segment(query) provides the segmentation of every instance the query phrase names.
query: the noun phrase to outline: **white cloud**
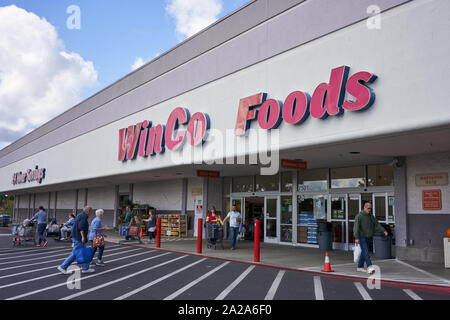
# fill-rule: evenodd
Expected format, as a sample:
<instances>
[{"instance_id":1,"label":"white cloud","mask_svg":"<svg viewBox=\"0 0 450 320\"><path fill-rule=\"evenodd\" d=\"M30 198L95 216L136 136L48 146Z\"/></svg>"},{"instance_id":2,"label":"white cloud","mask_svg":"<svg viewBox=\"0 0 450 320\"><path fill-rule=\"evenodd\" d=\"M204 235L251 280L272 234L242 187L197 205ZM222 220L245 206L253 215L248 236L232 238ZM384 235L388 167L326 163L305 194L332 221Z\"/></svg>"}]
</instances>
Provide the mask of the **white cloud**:
<instances>
[{"instance_id":1,"label":"white cloud","mask_svg":"<svg viewBox=\"0 0 450 320\"><path fill-rule=\"evenodd\" d=\"M136 58L134 63L131 68L132 72L133 71L139 68L145 64L144 60L140 57Z\"/></svg>"},{"instance_id":2,"label":"white cloud","mask_svg":"<svg viewBox=\"0 0 450 320\"><path fill-rule=\"evenodd\" d=\"M158 52L157 54L152 57L145 60L143 58L139 57L136 58L135 61L131 67L131 71L133 71L141 67L150 61L154 59L160 55Z\"/></svg>"},{"instance_id":3,"label":"white cloud","mask_svg":"<svg viewBox=\"0 0 450 320\"><path fill-rule=\"evenodd\" d=\"M223 7L221 0L169 0L166 10L175 20L176 24L176 30L179 35L183 37L189 37L193 35L216 21Z\"/></svg>"},{"instance_id":4,"label":"white cloud","mask_svg":"<svg viewBox=\"0 0 450 320\"><path fill-rule=\"evenodd\" d=\"M80 101L83 89L87 86L94 86L97 82L97 73L92 62L84 60L79 54L65 51L63 41L59 39L55 27L45 20L30 12L12 5L0 8L0 111L2 115L0 119L0 148L8 144L73 106Z\"/></svg>"}]
</instances>

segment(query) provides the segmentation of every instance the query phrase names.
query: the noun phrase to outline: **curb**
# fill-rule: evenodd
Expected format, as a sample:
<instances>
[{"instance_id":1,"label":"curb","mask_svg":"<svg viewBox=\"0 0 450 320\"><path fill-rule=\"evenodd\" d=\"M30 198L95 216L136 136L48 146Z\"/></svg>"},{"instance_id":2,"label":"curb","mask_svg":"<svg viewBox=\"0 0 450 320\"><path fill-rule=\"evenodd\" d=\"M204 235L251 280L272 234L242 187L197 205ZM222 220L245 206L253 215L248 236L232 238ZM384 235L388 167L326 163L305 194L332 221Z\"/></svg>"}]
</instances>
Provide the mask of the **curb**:
<instances>
[{"instance_id":1,"label":"curb","mask_svg":"<svg viewBox=\"0 0 450 320\"><path fill-rule=\"evenodd\" d=\"M208 255L182 251L152 247L148 247L137 244L122 244L124 245L146 249L156 250L181 254L186 254L194 256L201 257L223 261L228 261L232 262L258 266L280 270L284 270L298 272L313 275L320 275L326 277L345 280L355 281L363 283L366 283L368 279L363 277L351 276L347 275L327 273L315 271L291 268L261 263L238 260L234 259L209 256ZM409 289L433 293L446 294L450 295L450 287L441 286L437 285L423 284L402 281L386 280L380 280L380 284L386 286L404 289Z\"/></svg>"}]
</instances>

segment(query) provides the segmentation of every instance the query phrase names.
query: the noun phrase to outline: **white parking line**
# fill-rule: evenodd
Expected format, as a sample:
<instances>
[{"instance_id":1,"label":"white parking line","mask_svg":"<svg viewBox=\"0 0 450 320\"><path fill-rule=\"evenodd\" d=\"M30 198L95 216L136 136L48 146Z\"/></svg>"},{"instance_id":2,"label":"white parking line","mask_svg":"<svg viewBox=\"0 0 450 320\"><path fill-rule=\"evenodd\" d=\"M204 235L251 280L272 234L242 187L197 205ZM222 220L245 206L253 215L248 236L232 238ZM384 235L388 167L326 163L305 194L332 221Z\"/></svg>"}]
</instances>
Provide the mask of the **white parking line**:
<instances>
[{"instance_id":1,"label":"white parking line","mask_svg":"<svg viewBox=\"0 0 450 320\"><path fill-rule=\"evenodd\" d=\"M42 257L33 258L29 259L20 260L4 262L1 262L0 265L4 265L16 263L32 261L40 260L54 257L68 255L72 250L68 251L70 252L64 252L56 254L53 254L53 252L48 252L46 256Z\"/></svg>"},{"instance_id":2,"label":"white parking line","mask_svg":"<svg viewBox=\"0 0 450 320\"><path fill-rule=\"evenodd\" d=\"M78 279L74 281L75 283L84 280L94 277L95 277L108 273L121 269L140 263L153 259L166 255L171 254L169 253L166 253L159 255L148 258L131 263L124 265L111 269L98 273ZM26 293L16 296L5 299L6 300L15 300L28 296L53 289L59 287L67 285L67 284L66 280L65 282L58 284L45 288L40 289L30 292ZM124 259L144 254L149 252L145 252L139 254L128 256L120 259L123 259ZM119 260L119 259L116 259L116 261Z\"/></svg>"},{"instance_id":3,"label":"white parking line","mask_svg":"<svg viewBox=\"0 0 450 320\"><path fill-rule=\"evenodd\" d=\"M223 300L239 283L256 267L253 265L249 267L244 271L244 272L223 291L214 299L217 300Z\"/></svg>"},{"instance_id":4,"label":"white parking line","mask_svg":"<svg viewBox=\"0 0 450 320\"><path fill-rule=\"evenodd\" d=\"M322 286L320 278L320 276L314 276L314 284L315 294L316 300L324 300L324 298Z\"/></svg>"},{"instance_id":5,"label":"white parking line","mask_svg":"<svg viewBox=\"0 0 450 320\"><path fill-rule=\"evenodd\" d=\"M173 272L162 277L134 290L114 299L115 300L122 300L127 298L158 283L168 278L185 270L199 263L200 263L207 259L205 258L199 260Z\"/></svg>"},{"instance_id":6,"label":"white parking line","mask_svg":"<svg viewBox=\"0 0 450 320\"><path fill-rule=\"evenodd\" d=\"M190 283L182 288L178 290L172 294L162 300L172 300L182 293L203 280L210 276L231 262L228 262L230 261L226 262L225 262L209 272L195 280Z\"/></svg>"},{"instance_id":7,"label":"white parking line","mask_svg":"<svg viewBox=\"0 0 450 320\"><path fill-rule=\"evenodd\" d=\"M149 271L159 267L163 266L181 259L187 257L187 255L182 256L159 264L139 271L121 278L111 281L95 287L88 289L72 295L59 299L60 300L69 300L80 296L100 289L105 287L116 283L127 279ZM166 253L161 255L159 256L162 256L170 253Z\"/></svg>"},{"instance_id":8,"label":"white parking line","mask_svg":"<svg viewBox=\"0 0 450 320\"><path fill-rule=\"evenodd\" d=\"M273 283L266 296L264 300L273 300L274 297L277 291L285 272L286 271L283 270L279 271Z\"/></svg>"},{"instance_id":9,"label":"white parking line","mask_svg":"<svg viewBox=\"0 0 450 320\"><path fill-rule=\"evenodd\" d=\"M56 268L60 265L58 264L59 265L55 265L48 267L36 269L31 270L17 273L4 276L0 276L0 279L12 277L30 273L36 272L49 269ZM133 252L141 249L139 247L138 249L128 250L124 250L120 252L114 254L108 255L110 254L104 255L104 257L108 257L126 253ZM114 251L116 251L121 249L123 248L118 248L114 249L110 249L106 252L108 253Z\"/></svg>"},{"instance_id":10,"label":"white parking line","mask_svg":"<svg viewBox=\"0 0 450 320\"><path fill-rule=\"evenodd\" d=\"M21 268L30 266L39 265L44 263L48 263L58 261L62 259L63 258L59 258L57 259L49 260L45 261L37 262L29 264L14 266L12 266L5 268L0 269L0 271L9 270L12 268ZM119 246L113 246L115 247L110 247L112 248L116 248ZM67 254L67 255L71 252L65 254ZM59 256L58 254L57 256Z\"/></svg>"},{"instance_id":11,"label":"white parking line","mask_svg":"<svg viewBox=\"0 0 450 320\"><path fill-rule=\"evenodd\" d=\"M14 282L6 285L0 286L0 289L19 285L25 283L31 282L47 278L60 275L61 274L58 270L58 272L43 276L25 280L17 282ZM113 262L125 259L129 257L130 256L125 256L127 257L124 257L108 261L109 262ZM105 255L105 257L109 257L121 254L124 252L120 252L118 253L107 255ZM45 269L53 268L57 268L59 266L53 266L51 267ZM134 250L127 251L129 252L138 250L140 249L136 249Z\"/></svg>"},{"instance_id":12,"label":"white parking line","mask_svg":"<svg viewBox=\"0 0 450 320\"><path fill-rule=\"evenodd\" d=\"M366 300L372 300L372 299L368 293L365 289L363 285L359 282L354 282L354 284L359 292L365 301Z\"/></svg>"},{"instance_id":13,"label":"white parking line","mask_svg":"<svg viewBox=\"0 0 450 320\"><path fill-rule=\"evenodd\" d=\"M28 257L41 255L48 254L52 252L56 252L63 251L72 250L72 248L70 247L68 247L64 249L59 249L57 250L44 252L31 254L23 255L19 256L7 257L0 258L0 260L14 259L17 258Z\"/></svg>"},{"instance_id":14,"label":"white parking line","mask_svg":"<svg viewBox=\"0 0 450 320\"><path fill-rule=\"evenodd\" d=\"M0 251L0 257L3 257L7 255L11 255L22 254L25 252L34 252L38 251L43 252L49 251L54 249L69 248L71 247L64 246L60 246L58 247L42 247L38 248L34 247L25 248L21 249L17 248L9 248L6 250L14 250L14 252L10 252L2 253Z\"/></svg>"},{"instance_id":15,"label":"white parking line","mask_svg":"<svg viewBox=\"0 0 450 320\"><path fill-rule=\"evenodd\" d=\"M414 300L424 300L414 292L412 290L408 289L403 289L403 291L407 294Z\"/></svg>"}]
</instances>

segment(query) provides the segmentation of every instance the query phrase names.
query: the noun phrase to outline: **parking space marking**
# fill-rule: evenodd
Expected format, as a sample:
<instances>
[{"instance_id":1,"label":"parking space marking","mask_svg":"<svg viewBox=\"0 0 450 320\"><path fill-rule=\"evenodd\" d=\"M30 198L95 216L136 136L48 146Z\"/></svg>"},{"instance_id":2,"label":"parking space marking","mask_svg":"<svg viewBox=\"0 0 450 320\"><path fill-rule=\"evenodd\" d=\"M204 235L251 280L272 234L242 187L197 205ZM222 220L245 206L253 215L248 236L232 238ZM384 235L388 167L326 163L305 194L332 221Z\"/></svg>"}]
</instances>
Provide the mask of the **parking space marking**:
<instances>
[{"instance_id":1,"label":"parking space marking","mask_svg":"<svg viewBox=\"0 0 450 320\"><path fill-rule=\"evenodd\" d=\"M0 276L0 279L12 277L21 275L49 269L56 268L60 265L58 264L59 265L55 265L48 267L36 269L31 270L17 273L4 276ZM108 257L117 255L131 252L135 251L140 250L140 248L131 250L126 250L110 255L108 254L109 252L118 250L121 248L116 248L118 249L108 250L106 255L104 255L104 257ZM112 261L107 261L110 262Z\"/></svg>"},{"instance_id":2,"label":"parking space marking","mask_svg":"<svg viewBox=\"0 0 450 320\"><path fill-rule=\"evenodd\" d=\"M0 252L0 257L7 256L5 255L10 255L21 254L27 252L34 252L38 251L45 252L55 249L66 248L70 248L70 246L49 247L39 247L39 248L32 246L34 247L25 248L21 248L13 247L6 249L9 250L15 250L12 252Z\"/></svg>"},{"instance_id":3,"label":"parking space marking","mask_svg":"<svg viewBox=\"0 0 450 320\"><path fill-rule=\"evenodd\" d=\"M403 289L404 292L414 300L424 300L414 292L412 290L408 289Z\"/></svg>"},{"instance_id":4,"label":"parking space marking","mask_svg":"<svg viewBox=\"0 0 450 320\"><path fill-rule=\"evenodd\" d=\"M44 263L48 263L58 261L59 261L63 258L59 258L57 259L49 260L45 261L37 262L29 264L20 265L16 266L12 266L0 269L0 271L10 270L12 267L17 268L21 268L30 266L39 265ZM70 252L68 252L64 254L67 255L69 255ZM119 249L118 247L117 249L113 249L115 250ZM56 255L54 256L60 256L58 255L60 254ZM115 246L114 248L116 248Z\"/></svg>"},{"instance_id":5,"label":"parking space marking","mask_svg":"<svg viewBox=\"0 0 450 320\"><path fill-rule=\"evenodd\" d=\"M6 285L0 286L0 290L1 289L22 284L39 280L51 277L60 275L61 274L59 271L52 274L34 278L21 281L12 283ZM125 256L127 257L118 258L118 259L111 260L108 262L113 262L125 259L129 257L130 256ZM105 257L108 257L118 255L123 253L124 252L120 252L118 253L117 253L109 255L105 255ZM58 264L57 266L53 266L46 269L52 268L55 268L59 266ZM136 250L131 250L133 251L138 250L140 249L134 249Z\"/></svg>"},{"instance_id":6,"label":"parking space marking","mask_svg":"<svg viewBox=\"0 0 450 320\"><path fill-rule=\"evenodd\" d=\"M212 270L204 275L193 281L187 285L165 298L162 300L172 300L182 293L189 289L193 286L210 276L231 262L229 261L227 261Z\"/></svg>"},{"instance_id":7,"label":"parking space marking","mask_svg":"<svg viewBox=\"0 0 450 320\"><path fill-rule=\"evenodd\" d=\"M27 257L42 255L57 252L62 251L66 251L72 248L68 247L64 249L59 249L57 250L44 252L31 254L23 255L19 256L7 257L0 258L0 260L4 260L11 259Z\"/></svg>"},{"instance_id":8,"label":"parking space marking","mask_svg":"<svg viewBox=\"0 0 450 320\"><path fill-rule=\"evenodd\" d=\"M61 256L68 255L71 250L68 252L64 252L56 254L52 254L55 252L47 252L49 255L42 257L28 259L13 261L4 262L0 262L0 265L4 265L16 263L32 261L38 260L55 257ZM114 246L117 247L119 246Z\"/></svg>"},{"instance_id":9,"label":"parking space marking","mask_svg":"<svg viewBox=\"0 0 450 320\"><path fill-rule=\"evenodd\" d=\"M98 273L75 280L75 282L77 282L102 275L108 273L121 269L140 263L153 259L170 254L171 253L165 253L160 255L159 255L148 258L131 263L127 264L111 269ZM42 292L46 291L63 286L67 285L67 281L48 287L29 292L6 299L4 300L15 300ZM137 254L121 258L120 259L120 260L140 255L148 253L149 252L145 252ZM114 260L116 261L119 260L119 259ZM153 251L148 251L151 252L155 252Z\"/></svg>"},{"instance_id":10,"label":"parking space marking","mask_svg":"<svg viewBox=\"0 0 450 320\"><path fill-rule=\"evenodd\" d=\"M58 300L69 300L80 296L100 289L116 283L127 279L138 275L149 271L154 269L182 259L188 257L188 255L183 255L183 256L167 261L148 268L141 270L130 275L125 276L103 284L97 286L80 292L60 299ZM158 256L162 256L168 254L170 253L166 253Z\"/></svg>"},{"instance_id":11,"label":"parking space marking","mask_svg":"<svg viewBox=\"0 0 450 320\"><path fill-rule=\"evenodd\" d=\"M285 273L285 270L280 270L277 275L273 283L266 296L264 300L273 300L274 297L277 291L283 277Z\"/></svg>"},{"instance_id":12,"label":"parking space marking","mask_svg":"<svg viewBox=\"0 0 450 320\"><path fill-rule=\"evenodd\" d=\"M123 300L127 298L156 284L183 271L189 268L206 260L206 258L203 258L199 260L184 267L166 275L155 280L145 285L125 294L114 299L115 300Z\"/></svg>"},{"instance_id":13,"label":"parking space marking","mask_svg":"<svg viewBox=\"0 0 450 320\"><path fill-rule=\"evenodd\" d=\"M251 266L250 266L234 281L221 293L214 299L217 300L223 300L239 283L256 267L253 265Z\"/></svg>"},{"instance_id":14,"label":"parking space marking","mask_svg":"<svg viewBox=\"0 0 450 320\"><path fill-rule=\"evenodd\" d=\"M316 300L324 300L324 298L322 286L320 278L320 276L314 276L314 284L315 294Z\"/></svg>"},{"instance_id":15,"label":"parking space marking","mask_svg":"<svg viewBox=\"0 0 450 320\"><path fill-rule=\"evenodd\" d=\"M362 284L363 283L358 282L354 282L354 284L359 292L365 301L366 300L372 300L372 299Z\"/></svg>"}]
</instances>

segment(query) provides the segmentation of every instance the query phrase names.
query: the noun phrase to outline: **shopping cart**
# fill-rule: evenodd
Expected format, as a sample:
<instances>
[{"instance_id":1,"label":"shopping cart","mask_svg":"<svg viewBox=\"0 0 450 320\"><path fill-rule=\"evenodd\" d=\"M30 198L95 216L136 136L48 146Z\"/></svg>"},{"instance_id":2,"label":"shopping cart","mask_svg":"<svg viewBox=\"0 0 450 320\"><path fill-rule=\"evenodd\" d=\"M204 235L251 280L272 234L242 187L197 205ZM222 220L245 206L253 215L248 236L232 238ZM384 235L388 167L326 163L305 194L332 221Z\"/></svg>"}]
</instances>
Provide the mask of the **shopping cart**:
<instances>
[{"instance_id":1,"label":"shopping cart","mask_svg":"<svg viewBox=\"0 0 450 320\"><path fill-rule=\"evenodd\" d=\"M223 227L218 225L219 224L212 224L206 223L207 241L207 248L212 248L213 246L215 250L220 243L221 248L224 249L223 242Z\"/></svg>"},{"instance_id":2,"label":"shopping cart","mask_svg":"<svg viewBox=\"0 0 450 320\"><path fill-rule=\"evenodd\" d=\"M13 242L13 246L21 246L21 245L25 246L27 242L33 242L33 245L36 245L36 241L35 237L37 230L37 223L26 219L21 225L17 225L12 228Z\"/></svg>"},{"instance_id":3,"label":"shopping cart","mask_svg":"<svg viewBox=\"0 0 450 320\"><path fill-rule=\"evenodd\" d=\"M119 229L120 235L124 235L128 237L130 239L119 240L119 245L127 243L131 243L136 242L140 244L142 244L143 243L141 239L141 227L140 225L138 226L123 226Z\"/></svg>"}]
</instances>

